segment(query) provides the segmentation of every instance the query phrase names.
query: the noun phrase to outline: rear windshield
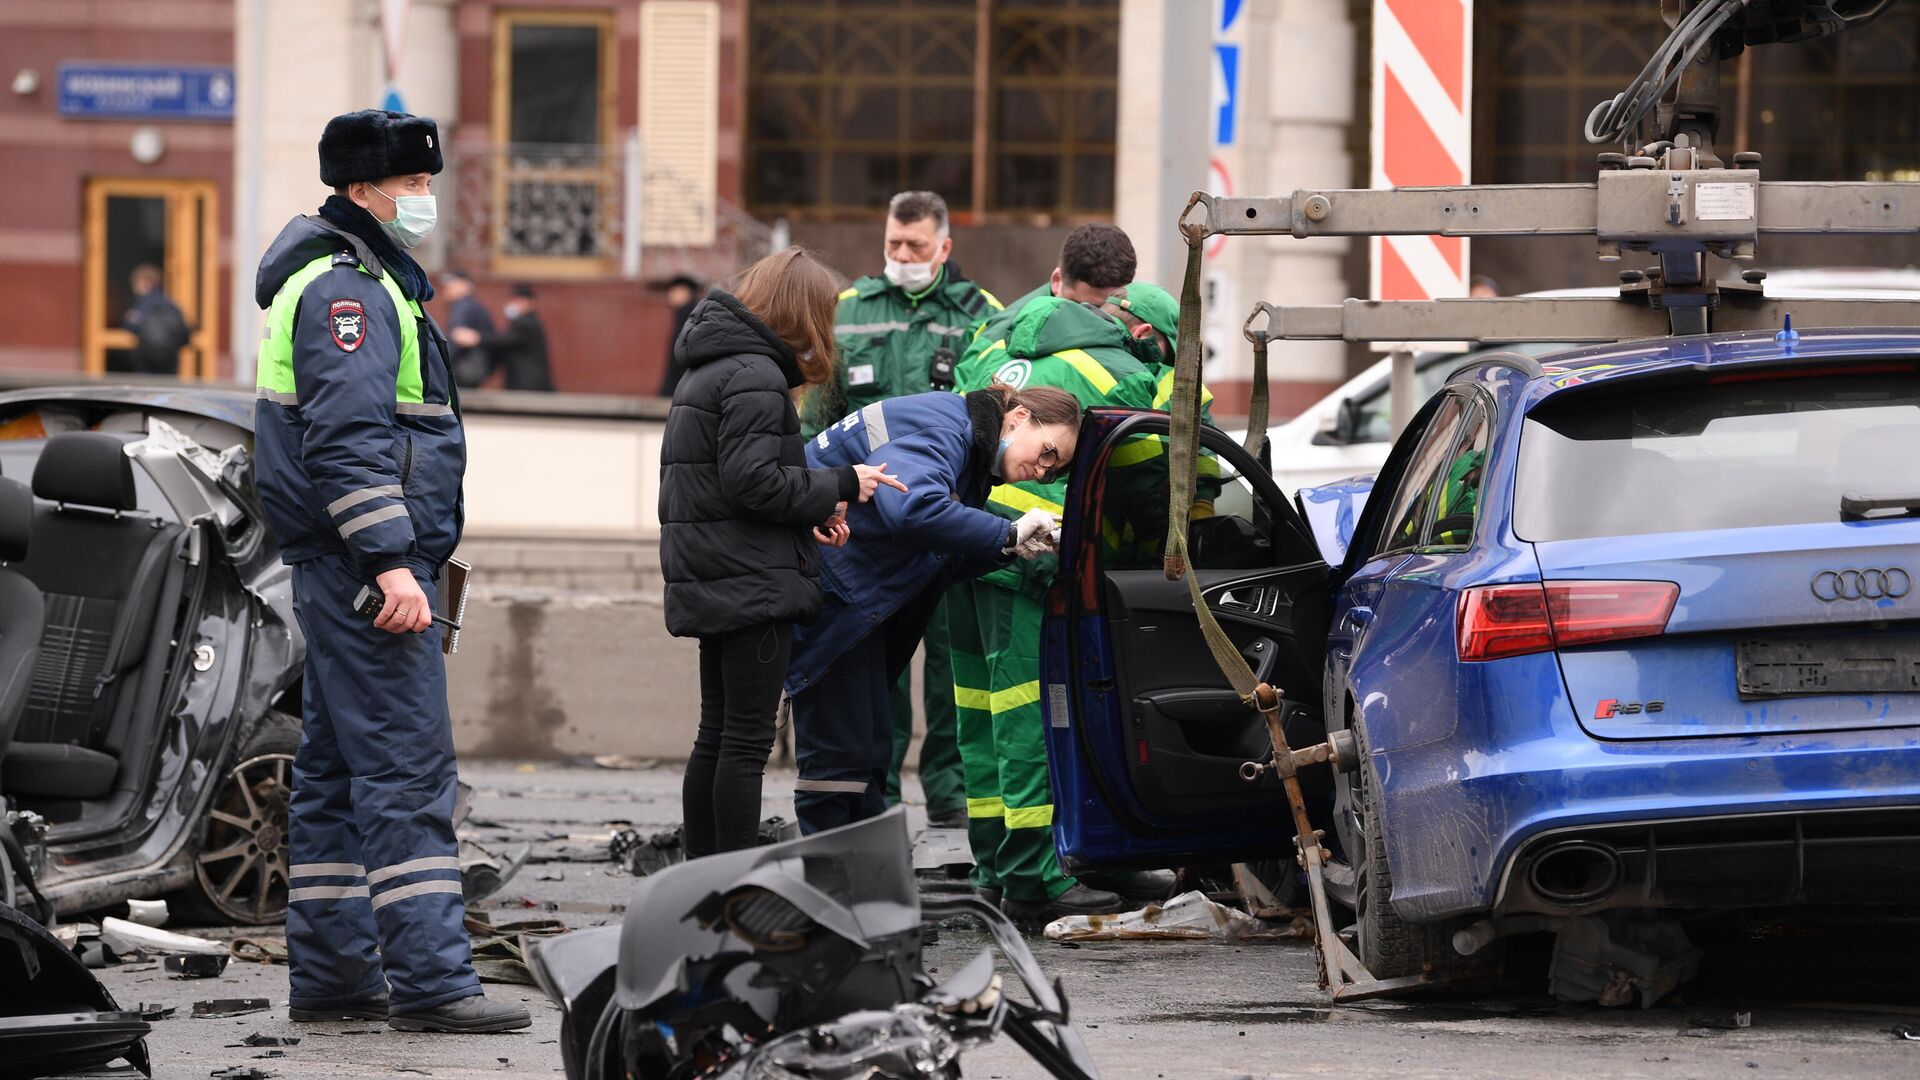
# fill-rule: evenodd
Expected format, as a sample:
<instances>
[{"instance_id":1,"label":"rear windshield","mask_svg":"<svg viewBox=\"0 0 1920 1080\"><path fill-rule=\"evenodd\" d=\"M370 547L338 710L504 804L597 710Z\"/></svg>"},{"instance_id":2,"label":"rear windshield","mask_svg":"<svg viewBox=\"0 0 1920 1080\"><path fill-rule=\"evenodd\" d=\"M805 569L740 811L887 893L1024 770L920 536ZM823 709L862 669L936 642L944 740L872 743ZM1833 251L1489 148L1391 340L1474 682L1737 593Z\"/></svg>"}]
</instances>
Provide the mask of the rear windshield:
<instances>
[{"instance_id":1,"label":"rear windshield","mask_svg":"<svg viewBox=\"0 0 1920 1080\"><path fill-rule=\"evenodd\" d=\"M1523 539L1539 541L1839 521L1843 494L1920 497L1920 376L1906 368L1891 372L1745 379L1679 386L1642 385L1570 393L1537 408L1524 423L1516 481L1515 528Z\"/></svg>"}]
</instances>

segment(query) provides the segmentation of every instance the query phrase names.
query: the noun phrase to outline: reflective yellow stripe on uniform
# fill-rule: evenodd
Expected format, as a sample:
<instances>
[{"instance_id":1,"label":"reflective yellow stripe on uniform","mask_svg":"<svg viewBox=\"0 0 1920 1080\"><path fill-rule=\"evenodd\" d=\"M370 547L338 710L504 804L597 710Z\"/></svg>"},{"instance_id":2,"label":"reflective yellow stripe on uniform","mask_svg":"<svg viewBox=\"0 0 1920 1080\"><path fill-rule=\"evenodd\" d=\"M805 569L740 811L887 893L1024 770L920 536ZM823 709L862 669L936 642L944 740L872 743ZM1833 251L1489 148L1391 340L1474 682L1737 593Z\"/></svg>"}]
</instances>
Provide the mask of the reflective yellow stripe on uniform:
<instances>
[{"instance_id":1,"label":"reflective yellow stripe on uniform","mask_svg":"<svg viewBox=\"0 0 1920 1080\"><path fill-rule=\"evenodd\" d=\"M991 691L955 685L953 689L955 707L980 711L991 710Z\"/></svg>"},{"instance_id":2,"label":"reflective yellow stripe on uniform","mask_svg":"<svg viewBox=\"0 0 1920 1080\"><path fill-rule=\"evenodd\" d=\"M996 296L984 288L979 288L978 292L984 299L989 306L996 311L1004 309L1004 304L998 300Z\"/></svg>"},{"instance_id":3,"label":"reflective yellow stripe on uniform","mask_svg":"<svg viewBox=\"0 0 1920 1080\"><path fill-rule=\"evenodd\" d=\"M1174 369L1168 368L1158 380L1152 408L1165 411L1172 396L1174 385ZM1201 398L1203 407L1211 403L1213 396L1208 388L1203 383Z\"/></svg>"},{"instance_id":4,"label":"reflective yellow stripe on uniform","mask_svg":"<svg viewBox=\"0 0 1920 1080\"><path fill-rule=\"evenodd\" d=\"M1032 510L1043 510L1061 517L1064 513L1063 506L1014 485L998 485L989 492L989 502L998 504L1016 512L1023 513Z\"/></svg>"},{"instance_id":5,"label":"reflective yellow stripe on uniform","mask_svg":"<svg viewBox=\"0 0 1920 1080\"><path fill-rule=\"evenodd\" d=\"M1028 705L1037 703L1040 699L1040 682L1036 680L995 691L991 695L991 710L997 714L1011 711Z\"/></svg>"},{"instance_id":6,"label":"reflective yellow stripe on uniform","mask_svg":"<svg viewBox=\"0 0 1920 1080\"><path fill-rule=\"evenodd\" d=\"M1052 804L1034 807L1006 808L1004 815L1005 828L1013 829L1050 828L1053 822L1054 808Z\"/></svg>"},{"instance_id":7,"label":"reflective yellow stripe on uniform","mask_svg":"<svg viewBox=\"0 0 1920 1080\"><path fill-rule=\"evenodd\" d=\"M1004 802L1000 797L992 798L968 798L967 803L967 810L969 818L1002 818L1005 812Z\"/></svg>"},{"instance_id":8,"label":"reflective yellow stripe on uniform","mask_svg":"<svg viewBox=\"0 0 1920 1080\"><path fill-rule=\"evenodd\" d=\"M1110 467L1119 468L1135 465L1160 456L1165 453L1162 443L1162 438L1158 436L1144 436L1125 442L1114 450L1110 458Z\"/></svg>"},{"instance_id":9,"label":"reflective yellow stripe on uniform","mask_svg":"<svg viewBox=\"0 0 1920 1080\"><path fill-rule=\"evenodd\" d=\"M858 288L850 287L839 293L837 299L843 301L858 296Z\"/></svg>"},{"instance_id":10,"label":"reflective yellow stripe on uniform","mask_svg":"<svg viewBox=\"0 0 1920 1080\"><path fill-rule=\"evenodd\" d=\"M1074 368L1094 389L1098 393L1103 396L1111 392L1117 383L1115 379L1098 360L1084 350L1078 349L1067 349L1053 354Z\"/></svg>"}]
</instances>

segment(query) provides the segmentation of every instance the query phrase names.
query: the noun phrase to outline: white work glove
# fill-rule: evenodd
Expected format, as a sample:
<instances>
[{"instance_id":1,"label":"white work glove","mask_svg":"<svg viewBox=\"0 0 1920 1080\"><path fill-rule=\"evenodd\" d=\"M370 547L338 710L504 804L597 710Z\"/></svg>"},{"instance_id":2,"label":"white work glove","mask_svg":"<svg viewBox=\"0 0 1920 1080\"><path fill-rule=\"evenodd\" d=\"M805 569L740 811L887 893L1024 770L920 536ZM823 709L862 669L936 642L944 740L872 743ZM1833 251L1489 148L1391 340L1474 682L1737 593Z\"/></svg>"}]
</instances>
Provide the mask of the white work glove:
<instances>
[{"instance_id":1,"label":"white work glove","mask_svg":"<svg viewBox=\"0 0 1920 1080\"><path fill-rule=\"evenodd\" d=\"M1045 510L1035 509L1025 512L1015 523L1013 545L1006 550L1013 551L1038 536L1049 541L1060 526L1060 520L1053 514Z\"/></svg>"}]
</instances>

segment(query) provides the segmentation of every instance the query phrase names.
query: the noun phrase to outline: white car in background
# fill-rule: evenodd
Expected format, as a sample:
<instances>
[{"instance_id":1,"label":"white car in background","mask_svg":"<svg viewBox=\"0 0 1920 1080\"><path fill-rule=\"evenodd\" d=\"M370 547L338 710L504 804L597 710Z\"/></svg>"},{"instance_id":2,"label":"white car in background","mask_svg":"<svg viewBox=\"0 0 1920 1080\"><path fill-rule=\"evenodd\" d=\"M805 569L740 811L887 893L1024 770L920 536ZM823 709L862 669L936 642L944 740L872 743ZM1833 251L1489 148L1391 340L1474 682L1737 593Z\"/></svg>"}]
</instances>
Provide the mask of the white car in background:
<instances>
[{"instance_id":1,"label":"white car in background","mask_svg":"<svg viewBox=\"0 0 1920 1080\"><path fill-rule=\"evenodd\" d=\"M1384 463L1395 435L1389 393L1390 358L1384 357L1294 418L1268 431L1275 479L1286 493L1359 475L1374 474ZM1895 300L1920 300L1920 270L1842 269L1806 269L1771 272L1765 283L1768 297L1791 299L1859 298ZM1432 396L1455 370L1488 351L1519 352L1541 358L1573 346L1554 343L1529 343L1485 348L1463 353L1426 352L1416 355L1415 407ZM1555 297L1612 296L1614 289L1581 288L1528 294Z\"/></svg>"}]
</instances>

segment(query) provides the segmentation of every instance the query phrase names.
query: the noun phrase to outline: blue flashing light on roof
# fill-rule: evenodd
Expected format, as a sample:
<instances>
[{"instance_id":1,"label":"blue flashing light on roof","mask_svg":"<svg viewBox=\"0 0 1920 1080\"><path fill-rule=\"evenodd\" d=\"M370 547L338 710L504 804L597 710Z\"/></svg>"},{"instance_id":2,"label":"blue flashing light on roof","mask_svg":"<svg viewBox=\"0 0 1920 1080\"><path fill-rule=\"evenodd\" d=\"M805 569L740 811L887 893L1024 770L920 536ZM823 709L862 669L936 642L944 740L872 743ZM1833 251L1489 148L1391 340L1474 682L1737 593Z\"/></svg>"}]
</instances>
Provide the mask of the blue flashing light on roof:
<instances>
[{"instance_id":1,"label":"blue flashing light on roof","mask_svg":"<svg viewBox=\"0 0 1920 1080\"><path fill-rule=\"evenodd\" d=\"M1776 334L1775 339L1777 343L1790 348L1800 340L1800 334L1792 326L1790 312L1783 317L1783 328Z\"/></svg>"}]
</instances>

